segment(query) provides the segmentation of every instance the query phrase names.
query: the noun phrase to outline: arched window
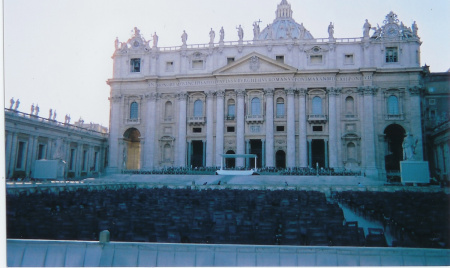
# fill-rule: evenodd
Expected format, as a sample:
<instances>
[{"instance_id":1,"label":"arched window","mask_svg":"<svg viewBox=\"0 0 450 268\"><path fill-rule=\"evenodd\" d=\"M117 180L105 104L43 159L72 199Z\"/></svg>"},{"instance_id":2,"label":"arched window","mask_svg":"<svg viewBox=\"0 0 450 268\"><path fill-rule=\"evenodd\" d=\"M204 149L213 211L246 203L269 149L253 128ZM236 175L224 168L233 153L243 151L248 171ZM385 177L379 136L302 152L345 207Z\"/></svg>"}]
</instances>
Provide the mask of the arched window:
<instances>
[{"instance_id":1,"label":"arched window","mask_svg":"<svg viewBox=\"0 0 450 268\"><path fill-rule=\"evenodd\" d=\"M136 102L132 102L130 106L130 119L138 119L138 103Z\"/></svg>"},{"instance_id":2,"label":"arched window","mask_svg":"<svg viewBox=\"0 0 450 268\"><path fill-rule=\"evenodd\" d=\"M352 142L351 142L347 144L347 148L348 160L354 160L358 159L356 157L356 147L354 143Z\"/></svg>"},{"instance_id":3,"label":"arched window","mask_svg":"<svg viewBox=\"0 0 450 268\"><path fill-rule=\"evenodd\" d=\"M354 101L353 97L349 96L345 99L346 110L346 114L354 114Z\"/></svg>"},{"instance_id":4,"label":"arched window","mask_svg":"<svg viewBox=\"0 0 450 268\"><path fill-rule=\"evenodd\" d=\"M203 102L200 100L196 100L194 103L194 112L193 116L195 117L199 117L203 116Z\"/></svg>"},{"instance_id":5,"label":"arched window","mask_svg":"<svg viewBox=\"0 0 450 268\"><path fill-rule=\"evenodd\" d=\"M321 115L322 113L322 99L319 97L317 96L312 99L312 114L317 115Z\"/></svg>"},{"instance_id":6,"label":"arched window","mask_svg":"<svg viewBox=\"0 0 450 268\"><path fill-rule=\"evenodd\" d=\"M281 98L277 98L276 105L276 116L281 118L284 117L285 114L285 110L284 99L280 97Z\"/></svg>"},{"instance_id":7,"label":"arched window","mask_svg":"<svg viewBox=\"0 0 450 268\"><path fill-rule=\"evenodd\" d=\"M164 114L164 118L168 120L172 119L172 102L168 101L165 104Z\"/></svg>"},{"instance_id":8,"label":"arched window","mask_svg":"<svg viewBox=\"0 0 450 268\"><path fill-rule=\"evenodd\" d=\"M261 115L261 110L260 99L256 97L251 100L251 115Z\"/></svg>"},{"instance_id":9,"label":"arched window","mask_svg":"<svg viewBox=\"0 0 450 268\"><path fill-rule=\"evenodd\" d=\"M397 115L399 114L399 110L398 99L397 97L392 95L393 96L389 96L388 101L388 114L393 115Z\"/></svg>"},{"instance_id":10,"label":"arched window","mask_svg":"<svg viewBox=\"0 0 450 268\"><path fill-rule=\"evenodd\" d=\"M234 119L235 115L235 101L233 99L229 99L228 102L227 112L228 110L227 114L227 118L231 120Z\"/></svg>"}]
</instances>

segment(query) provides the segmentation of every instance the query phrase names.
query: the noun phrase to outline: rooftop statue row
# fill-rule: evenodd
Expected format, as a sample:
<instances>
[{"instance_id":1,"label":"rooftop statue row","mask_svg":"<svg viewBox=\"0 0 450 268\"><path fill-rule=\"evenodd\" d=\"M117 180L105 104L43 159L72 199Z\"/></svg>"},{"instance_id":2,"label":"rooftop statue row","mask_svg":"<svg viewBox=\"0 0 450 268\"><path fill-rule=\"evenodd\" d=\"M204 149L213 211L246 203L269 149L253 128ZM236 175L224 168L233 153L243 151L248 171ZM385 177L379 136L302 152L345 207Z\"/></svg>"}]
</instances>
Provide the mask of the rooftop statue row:
<instances>
[{"instance_id":1,"label":"rooftop statue row","mask_svg":"<svg viewBox=\"0 0 450 268\"><path fill-rule=\"evenodd\" d=\"M312 34L304 27L303 23L299 24L292 17L292 11L290 5L284 0L278 6L276 17L272 23L267 25L261 32L260 27L261 20L253 22L253 42L276 40L314 40ZM364 40L391 39L418 39L418 27L415 21L411 28L406 26L398 20L397 15L391 11L383 22L383 26L372 27L367 18L363 26L363 36ZM115 41L115 50L125 52L129 49L142 49L149 51L158 47L158 34L154 33L151 40L146 40L141 36L139 28L135 27L133 36L126 42L119 42L117 37ZM244 30L240 24L237 28L237 36L239 44L242 44L244 37ZM327 29L329 41L334 41L334 25L331 21ZM182 48L187 46L188 35L185 29L181 36ZM215 42L215 31L211 28L209 35L209 42L210 48ZM220 30L219 44L223 46L225 33L223 26ZM369 35L371 30L373 30L372 36ZM150 46L150 41L152 41L152 49Z\"/></svg>"}]
</instances>

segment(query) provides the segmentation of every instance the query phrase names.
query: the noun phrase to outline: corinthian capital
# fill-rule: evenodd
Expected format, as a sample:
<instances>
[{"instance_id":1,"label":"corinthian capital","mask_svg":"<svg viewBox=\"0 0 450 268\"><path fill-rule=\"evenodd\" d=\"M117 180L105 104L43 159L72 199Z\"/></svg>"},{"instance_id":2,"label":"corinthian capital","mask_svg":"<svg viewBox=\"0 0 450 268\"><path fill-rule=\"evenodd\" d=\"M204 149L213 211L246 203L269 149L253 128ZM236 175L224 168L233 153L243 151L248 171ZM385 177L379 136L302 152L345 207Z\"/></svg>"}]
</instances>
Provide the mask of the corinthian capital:
<instances>
[{"instance_id":1,"label":"corinthian capital","mask_svg":"<svg viewBox=\"0 0 450 268\"><path fill-rule=\"evenodd\" d=\"M218 90L216 93L217 98L223 98L225 95L225 91L223 90Z\"/></svg>"},{"instance_id":2,"label":"corinthian capital","mask_svg":"<svg viewBox=\"0 0 450 268\"><path fill-rule=\"evenodd\" d=\"M306 96L307 90L306 88L301 88L297 89L297 90L300 96Z\"/></svg>"},{"instance_id":3,"label":"corinthian capital","mask_svg":"<svg viewBox=\"0 0 450 268\"><path fill-rule=\"evenodd\" d=\"M180 100L186 100L188 95L188 94L183 92L178 94L177 95L178 100L182 101Z\"/></svg>"},{"instance_id":4,"label":"corinthian capital","mask_svg":"<svg viewBox=\"0 0 450 268\"><path fill-rule=\"evenodd\" d=\"M112 96L108 99L114 103L116 103L121 102L119 101L123 98L122 97L121 95L116 95Z\"/></svg>"},{"instance_id":5,"label":"corinthian capital","mask_svg":"<svg viewBox=\"0 0 450 268\"><path fill-rule=\"evenodd\" d=\"M264 92L266 96L273 96L274 92L274 89L272 88L268 88L264 89Z\"/></svg>"},{"instance_id":6,"label":"corinthian capital","mask_svg":"<svg viewBox=\"0 0 450 268\"><path fill-rule=\"evenodd\" d=\"M235 91L238 98L240 97L244 97L245 95L245 90L243 89L236 89Z\"/></svg>"},{"instance_id":7,"label":"corinthian capital","mask_svg":"<svg viewBox=\"0 0 450 268\"><path fill-rule=\"evenodd\" d=\"M422 90L422 87L415 85L417 86L412 86L408 88L409 91L411 95L419 95Z\"/></svg>"},{"instance_id":8,"label":"corinthian capital","mask_svg":"<svg viewBox=\"0 0 450 268\"><path fill-rule=\"evenodd\" d=\"M208 99L212 99L216 93L215 91L209 91L204 94L206 94L206 98Z\"/></svg>"},{"instance_id":9,"label":"corinthian capital","mask_svg":"<svg viewBox=\"0 0 450 268\"><path fill-rule=\"evenodd\" d=\"M287 88L289 89L285 89L286 94L289 95L294 95L296 90L292 88Z\"/></svg>"}]
</instances>

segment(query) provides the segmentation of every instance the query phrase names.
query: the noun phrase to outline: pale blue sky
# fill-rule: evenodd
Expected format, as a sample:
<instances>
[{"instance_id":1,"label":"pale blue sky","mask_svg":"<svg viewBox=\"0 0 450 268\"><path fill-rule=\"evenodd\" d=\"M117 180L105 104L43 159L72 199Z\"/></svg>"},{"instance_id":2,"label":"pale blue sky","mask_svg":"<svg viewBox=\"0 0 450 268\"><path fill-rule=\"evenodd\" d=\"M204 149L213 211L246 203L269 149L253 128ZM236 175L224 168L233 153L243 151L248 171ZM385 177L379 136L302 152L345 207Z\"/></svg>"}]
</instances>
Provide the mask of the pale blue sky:
<instances>
[{"instance_id":1,"label":"pale blue sky","mask_svg":"<svg viewBox=\"0 0 450 268\"><path fill-rule=\"evenodd\" d=\"M105 81L112 77L112 55L114 51L114 41L117 36L120 41L125 41L130 37L135 26L141 30L141 34L148 40L156 30L159 37L159 46L177 46L181 44L181 34L184 29L189 35L188 44L205 43L209 42L209 31L211 26L217 33L222 25L225 30L225 41L237 41L237 33L235 27L241 24L244 30L244 39L252 39L252 23L260 18L262 29L274 19L277 5L282 0L228 0L224 1L202 0L147 0L143 1L91 0L4 0L4 62L5 106L9 107L10 98L20 99L20 111L29 113L31 104L39 104L41 116L48 117L49 108L57 110L57 120L64 121L65 114L70 114L73 122L81 117L87 122L99 123L108 126L109 120L109 87ZM327 37L327 28L330 21L335 24L335 38L361 37L364 22L366 18L373 26L382 25L386 15L392 10L404 24L410 27L415 20L418 25L422 43L421 52L421 65L428 64L433 72L447 71L450 67L449 45L450 1L446 0L425 1L421 0L380 0L372 1L350 0L291 0L294 19L305 26L316 38Z\"/></svg>"}]
</instances>

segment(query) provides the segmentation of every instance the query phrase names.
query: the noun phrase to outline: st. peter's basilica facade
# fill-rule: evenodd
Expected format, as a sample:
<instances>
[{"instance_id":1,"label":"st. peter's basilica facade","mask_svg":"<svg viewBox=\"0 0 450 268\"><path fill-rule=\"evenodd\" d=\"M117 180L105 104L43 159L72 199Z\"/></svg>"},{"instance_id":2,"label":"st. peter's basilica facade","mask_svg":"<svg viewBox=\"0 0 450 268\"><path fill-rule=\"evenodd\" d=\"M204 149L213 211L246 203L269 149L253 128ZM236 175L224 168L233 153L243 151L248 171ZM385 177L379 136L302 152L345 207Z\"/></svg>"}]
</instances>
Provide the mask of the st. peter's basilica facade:
<instances>
[{"instance_id":1,"label":"st. peter's basilica facade","mask_svg":"<svg viewBox=\"0 0 450 268\"><path fill-rule=\"evenodd\" d=\"M399 170L399 163L402 159L402 144L404 136L411 133L416 141L415 160L423 160L420 103L422 69L420 65L420 40L416 23L409 27L404 25L393 12L388 13L379 27L372 27L368 21L355 23L355 27L362 27L362 37L352 38L334 37L334 25L330 22L327 38L316 38L307 29L307 25L294 21L290 4L284 0L277 6L275 20L261 31L257 21L253 26L252 40L245 40L241 25L237 30L236 41L224 41L224 28L216 32L211 28L209 44L188 45L188 31L183 32L180 47L158 47L158 35L153 34L152 40L144 40L138 28L127 42L117 40L113 57L113 77L107 81L111 88L110 107L109 172L119 172L125 170L152 170L167 167L207 167L220 166L221 160L220 154L258 154L258 167L292 168L297 167L319 167L363 171L368 177L385 178L387 172ZM233 166L246 166L245 160L238 158Z\"/></svg>"}]
</instances>

